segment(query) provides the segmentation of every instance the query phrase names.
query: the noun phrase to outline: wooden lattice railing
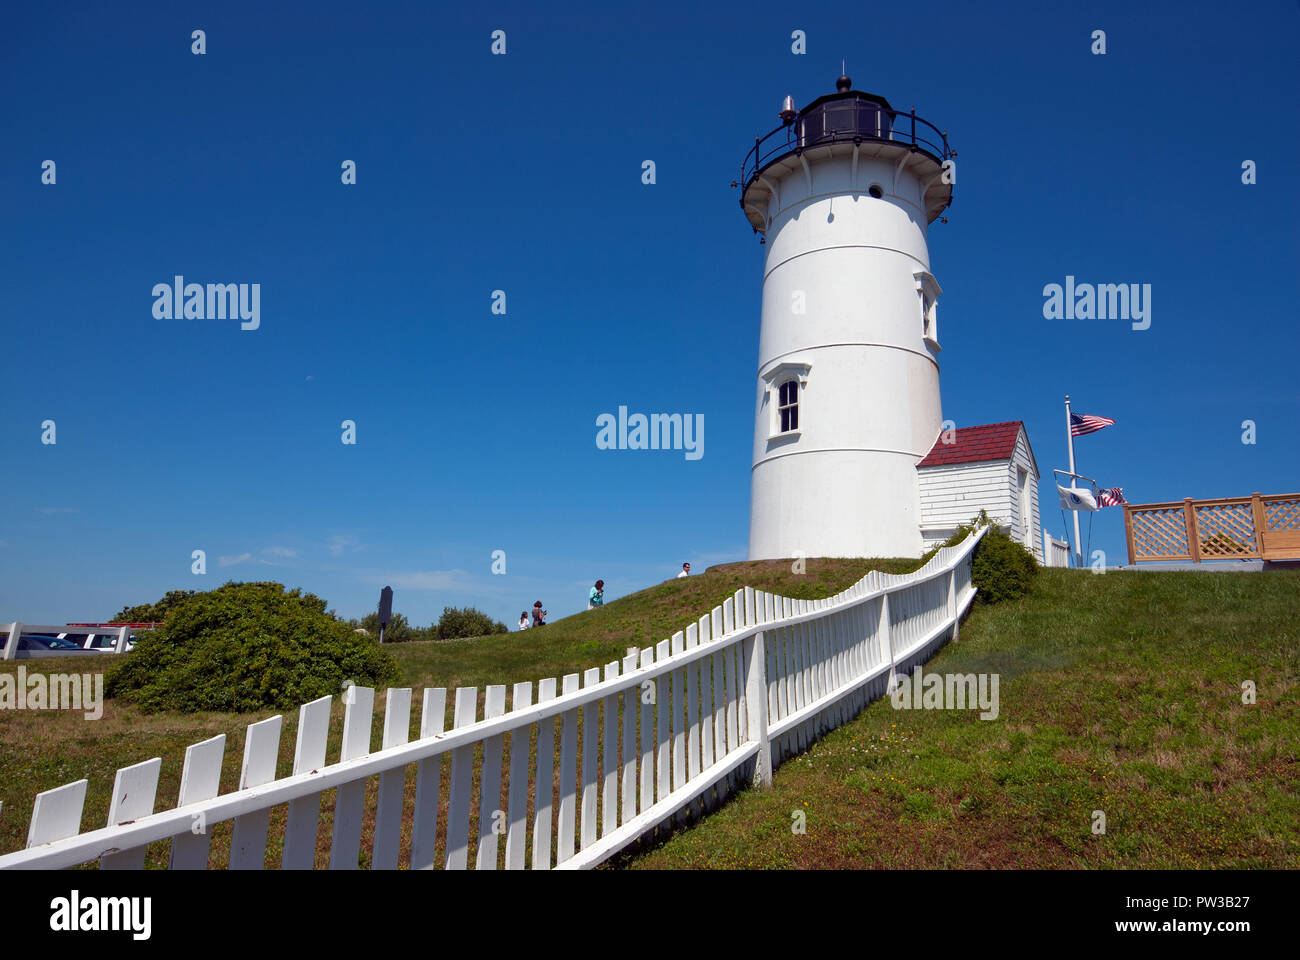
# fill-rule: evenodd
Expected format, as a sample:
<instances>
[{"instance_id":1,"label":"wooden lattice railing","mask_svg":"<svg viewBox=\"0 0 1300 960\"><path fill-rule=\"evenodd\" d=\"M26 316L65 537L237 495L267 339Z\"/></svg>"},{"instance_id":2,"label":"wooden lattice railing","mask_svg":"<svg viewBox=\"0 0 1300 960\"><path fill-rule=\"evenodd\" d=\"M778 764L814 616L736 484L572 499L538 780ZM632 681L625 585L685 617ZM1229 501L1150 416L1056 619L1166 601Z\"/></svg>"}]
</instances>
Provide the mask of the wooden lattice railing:
<instances>
[{"instance_id":1,"label":"wooden lattice railing","mask_svg":"<svg viewBox=\"0 0 1300 960\"><path fill-rule=\"evenodd\" d=\"M1264 496L1256 493L1249 497L1196 500L1187 498L1180 502L1125 505L1124 510L1129 562L1181 560L1195 562L1218 559L1260 559L1269 560L1300 559L1300 494Z\"/></svg>"}]
</instances>

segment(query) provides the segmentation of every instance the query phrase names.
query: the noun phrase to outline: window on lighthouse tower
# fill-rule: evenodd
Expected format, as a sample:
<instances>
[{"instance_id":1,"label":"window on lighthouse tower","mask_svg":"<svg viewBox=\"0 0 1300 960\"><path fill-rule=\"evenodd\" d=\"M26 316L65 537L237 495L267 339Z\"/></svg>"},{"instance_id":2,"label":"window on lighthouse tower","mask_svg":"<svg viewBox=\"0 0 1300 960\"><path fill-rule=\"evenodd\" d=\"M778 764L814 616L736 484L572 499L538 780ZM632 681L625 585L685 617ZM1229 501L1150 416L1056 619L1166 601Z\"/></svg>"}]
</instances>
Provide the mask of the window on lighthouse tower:
<instances>
[{"instance_id":1,"label":"window on lighthouse tower","mask_svg":"<svg viewBox=\"0 0 1300 960\"><path fill-rule=\"evenodd\" d=\"M765 415L768 419L768 441L776 443L787 443L799 437L801 429L799 410L800 393L806 386L811 364L799 361L788 361L777 364L759 375L763 392L761 403Z\"/></svg>"},{"instance_id":2,"label":"window on lighthouse tower","mask_svg":"<svg viewBox=\"0 0 1300 960\"><path fill-rule=\"evenodd\" d=\"M936 306L938 297L942 291L934 277L926 271L917 271L914 275L919 298L921 318L921 329L923 340L934 352L940 349L937 338Z\"/></svg>"},{"instance_id":3,"label":"window on lighthouse tower","mask_svg":"<svg viewBox=\"0 0 1300 960\"><path fill-rule=\"evenodd\" d=\"M798 382L795 378L784 382L780 385L778 393L778 411L779 431L783 433L799 429L798 406Z\"/></svg>"}]
</instances>

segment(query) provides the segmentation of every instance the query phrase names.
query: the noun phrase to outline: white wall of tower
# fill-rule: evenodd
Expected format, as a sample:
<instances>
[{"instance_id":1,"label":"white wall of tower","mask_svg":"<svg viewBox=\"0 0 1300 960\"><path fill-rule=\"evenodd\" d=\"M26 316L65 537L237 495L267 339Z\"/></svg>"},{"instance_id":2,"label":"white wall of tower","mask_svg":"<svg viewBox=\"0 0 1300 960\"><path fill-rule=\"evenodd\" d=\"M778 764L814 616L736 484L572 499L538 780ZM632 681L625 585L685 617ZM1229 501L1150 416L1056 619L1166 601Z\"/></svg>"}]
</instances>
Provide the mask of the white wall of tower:
<instances>
[{"instance_id":1,"label":"white wall of tower","mask_svg":"<svg viewBox=\"0 0 1300 960\"><path fill-rule=\"evenodd\" d=\"M930 271L921 178L892 157L852 157L852 144L803 154L808 163L780 176L766 175L774 190L768 205L755 425L749 557L755 559L797 556L918 556L922 550L919 492L915 464L933 445L942 423L936 347L926 342L917 273ZM791 364L808 365L800 398L800 433L789 438L772 438L776 387L785 372L769 383L764 377ZM881 186L882 199L868 195L872 184Z\"/></svg>"}]
</instances>

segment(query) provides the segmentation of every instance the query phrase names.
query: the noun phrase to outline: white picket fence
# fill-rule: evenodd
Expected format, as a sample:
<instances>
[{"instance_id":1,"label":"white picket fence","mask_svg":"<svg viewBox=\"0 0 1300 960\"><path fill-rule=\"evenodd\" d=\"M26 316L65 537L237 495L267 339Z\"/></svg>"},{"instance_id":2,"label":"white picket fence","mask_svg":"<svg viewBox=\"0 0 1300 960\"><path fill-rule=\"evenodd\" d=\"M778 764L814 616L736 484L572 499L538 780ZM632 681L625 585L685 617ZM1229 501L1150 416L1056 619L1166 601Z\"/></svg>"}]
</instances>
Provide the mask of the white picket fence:
<instances>
[{"instance_id":1,"label":"white picket fence","mask_svg":"<svg viewBox=\"0 0 1300 960\"><path fill-rule=\"evenodd\" d=\"M481 869L591 868L667 821L710 809L744 782L768 783L774 766L851 717L886 691L893 672L908 672L957 632L960 618L974 598L969 559L982 529L906 576L872 572L844 592L820 601L795 600L745 588L671 638L586 673L542 680L515 684L509 711L504 684L486 687L484 718L477 718L478 688L456 689L453 729L444 731L446 689L424 689L420 739L408 743L411 689L388 689L381 750L369 752L375 691L355 686L347 691L340 761L325 764L331 697L301 706L292 776L274 779L282 719L277 715L248 726L239 789L218 795L225 735L188 747L176 808L154 813L161 760L156 758L117 771L106 828L80 833L86 779L38 794L25 850L0 856L0 868L63 868L99 860L100 868L141 868L150 842L169 840L172 869L202 869L208 865L212 825L233 819L229 867L260 870L265 864L271 810L286 803L281 866L311 869L315 859L323 791L335 790L329 868L356 869L360 857L368 777L378 776L370 866L394 870L400 861L408 767L415 766L413 818L410 822L409 864L413 868ZM440 803L444 756L450 754L446 804ZM557 720L559 729L558 778L554 769ZM470 829L477 785L477 819Z\"/></svg>"},{"instance_id":2,"label":"white picket fence","mask_svg":"<svg viewBox=\"0 0 1300 960\"><path fill-rule=\"evenodd\" d=\"M1043 529L1043 541L1044 565L1048 567L1069 567L1070 547L1068 541L1058 540L1047 531Z\"/></svg>"}]
</instances>

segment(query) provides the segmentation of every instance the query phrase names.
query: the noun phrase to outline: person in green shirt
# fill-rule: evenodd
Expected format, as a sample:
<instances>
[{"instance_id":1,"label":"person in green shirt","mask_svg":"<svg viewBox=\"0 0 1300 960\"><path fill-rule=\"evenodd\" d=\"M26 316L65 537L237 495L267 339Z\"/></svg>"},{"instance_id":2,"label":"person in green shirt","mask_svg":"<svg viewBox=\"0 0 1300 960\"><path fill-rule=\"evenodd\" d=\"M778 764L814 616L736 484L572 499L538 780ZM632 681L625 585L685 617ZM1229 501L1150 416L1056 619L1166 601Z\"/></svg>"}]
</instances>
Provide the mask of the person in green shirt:
<instances>
[{"instance_id":1,"label":"person in green shirt","mask_svg":"<svg viewBox=\"0 0 1300 960\"><path fill-rule=\"evenodd\" d=\"M597 580L589 592L588 609L593 609L596 607L603 605L603 592L604 580Z\"/></svg>"}]
</instances>

